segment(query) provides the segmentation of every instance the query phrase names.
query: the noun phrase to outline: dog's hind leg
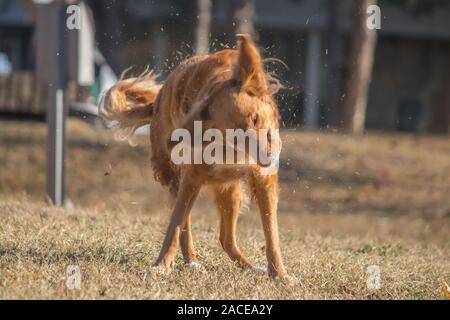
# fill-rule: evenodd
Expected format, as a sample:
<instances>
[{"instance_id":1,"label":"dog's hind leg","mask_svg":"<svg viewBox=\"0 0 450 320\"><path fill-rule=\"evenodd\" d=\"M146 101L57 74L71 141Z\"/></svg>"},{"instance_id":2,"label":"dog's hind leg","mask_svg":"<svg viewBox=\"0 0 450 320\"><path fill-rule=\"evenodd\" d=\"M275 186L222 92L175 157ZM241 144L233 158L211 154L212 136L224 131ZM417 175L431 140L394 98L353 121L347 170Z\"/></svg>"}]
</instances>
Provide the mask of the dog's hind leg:
<instances>
[{"instance_id":1,"label":"dog's hind leg","mask_svg":"<svg viewBox=\"0 0 450 320\"><path fill-rule=\"evenodd\" d=\"M216 204L220 213L221 222L220 223L220 242L224 250L232 260L238 263L240 267L247 269L252 268L251 264L242 254L237 245L236 236L236 230L240 207L241 207L241 185L238 183L221 189L220 187L214 189L215 199Z\"/></svg>"},{"instance_id":2,"label":"dog's hind leg","mask_svg":"<svg viewBox=\"0 0 450 320\"><path fill-rule=\"evenodd\" d=\"M168 270L172 270L174 259L178 246L181 233L187 222L190 211L197 196L200 190L200 185L185 175L180 184L174 209L172 214L171 219L160 254L155 264L157 266L161 266Z\"/></svg>"}]
</instances>

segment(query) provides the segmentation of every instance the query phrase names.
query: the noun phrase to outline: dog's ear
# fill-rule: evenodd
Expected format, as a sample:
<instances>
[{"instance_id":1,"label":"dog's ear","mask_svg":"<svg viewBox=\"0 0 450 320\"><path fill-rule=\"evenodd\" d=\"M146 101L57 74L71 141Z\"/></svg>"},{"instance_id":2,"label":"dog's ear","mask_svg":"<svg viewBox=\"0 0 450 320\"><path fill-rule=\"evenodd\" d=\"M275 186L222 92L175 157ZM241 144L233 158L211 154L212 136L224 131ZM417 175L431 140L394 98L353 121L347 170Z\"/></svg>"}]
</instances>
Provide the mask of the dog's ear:
<instances>
[{"instance_id":1,"label":"dog's ear","mask_svg":"<svg viewBox=\"0 0 450 320\"><path fill-rule=\"evenodd\" d=\"M235 72L235 78L241 86L241 89L248 93L256 96L260 96L267 93L268 88L265 75L262 64L261 57L259 51L248 34L238 34L237 37L239 56Z\"/></svg>"}]
</instances>

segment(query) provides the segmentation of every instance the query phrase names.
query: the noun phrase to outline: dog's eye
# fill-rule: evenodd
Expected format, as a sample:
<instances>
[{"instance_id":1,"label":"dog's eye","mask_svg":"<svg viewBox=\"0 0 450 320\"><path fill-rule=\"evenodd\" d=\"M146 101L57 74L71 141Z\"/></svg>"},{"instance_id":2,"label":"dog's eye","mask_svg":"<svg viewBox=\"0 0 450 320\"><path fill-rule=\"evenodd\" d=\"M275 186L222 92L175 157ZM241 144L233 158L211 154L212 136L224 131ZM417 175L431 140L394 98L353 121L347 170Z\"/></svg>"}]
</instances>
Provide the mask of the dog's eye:
<instances>
[{"instance_id":1,"label":"dog's eye","mask_svg":"<svg viewBox=\"0 0 450 320\"><path fill-rule=\"evenodd\" d=\"M257 114L255 115L254 115L252 119L253 123L253 126L257 126L258 122L259 122L259 118Z\"/></svg>"}]
</instances>

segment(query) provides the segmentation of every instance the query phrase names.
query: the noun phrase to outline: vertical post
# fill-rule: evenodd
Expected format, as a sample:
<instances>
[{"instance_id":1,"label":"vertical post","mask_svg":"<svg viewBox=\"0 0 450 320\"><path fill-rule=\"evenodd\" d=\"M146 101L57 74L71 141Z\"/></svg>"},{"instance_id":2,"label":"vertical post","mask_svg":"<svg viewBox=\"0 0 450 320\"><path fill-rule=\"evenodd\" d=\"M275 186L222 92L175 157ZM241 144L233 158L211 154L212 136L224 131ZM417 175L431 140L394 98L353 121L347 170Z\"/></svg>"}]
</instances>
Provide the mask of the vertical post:
<instances>
[{"instance_id":1,"label":"vertical post","mask_svg":"<svg viewBox=\"0 0 450 320\"><path fill-rule=\"evenodd\" d=\"M64 89L65 85L64 62L64 34L65 30L63 5L56 4L54 20L52 20L52 24L55 30L55 40L54 50L51 54L55 57L55 70L52 74L54 78L50 81L48 100L47 114L48 134L48 164L47 190L48 194L56 206L60 206L64 205L65 186L64 181L65 163L65 120L67 113L67 109L64 102Z\"/></svg>"},{"instance_id":2,"label":"vertical post","mask_svg":"<svg viewBox=\"0 0 450 320\"><path fill-rule=\"evenodd\" d=\"M64 179L65 139L65 119L67 115L67 110L64 99L65 77L65 54L64 50L65 44L65 32L64 13L65 5L58 2L54 2L47 4L42 4L38 5L37 34L37 72L39 77L47 87L47 100L48 102L46 116L48 128L47 157L47 194L56 206L60 206L64 205Z\"/></svg>"},{"instance_id":3,"label":"vertical post","mask_svg":"<svg viewBox=\"0 0 450 320\"><path fill-rule=\"evenodd\" d=\"M305 90L305 113L304 117L305 127L310 129L318 127L319 121L319 100L320 78L320 67L321 53L320 32L316 30L311 30L308 35L307 46Z\"/></svg>"},{"instance_id":4,"label":"vertical post","mask_svg":"<svg viewBox=\"0 0 450 320\"><path fill-rule=\"evenodd\" d=\"M64 102L64 89L60 86L55 86L55 88L50 90L48 99L47 120L48 129L47 172L47 193L56 206L60 206L64 205L65 186L64 182L65 162L65 119L67 111Z\"/></svg>"}]
</instances>

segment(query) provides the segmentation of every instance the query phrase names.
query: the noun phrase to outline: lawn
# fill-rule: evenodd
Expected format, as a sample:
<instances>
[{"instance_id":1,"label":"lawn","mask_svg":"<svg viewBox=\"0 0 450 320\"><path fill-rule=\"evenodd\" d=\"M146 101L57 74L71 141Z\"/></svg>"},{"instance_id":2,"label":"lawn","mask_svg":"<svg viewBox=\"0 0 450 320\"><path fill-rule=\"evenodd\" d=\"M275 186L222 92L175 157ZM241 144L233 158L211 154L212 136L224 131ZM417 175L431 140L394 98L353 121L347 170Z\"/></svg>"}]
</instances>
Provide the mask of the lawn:
<instances>
[{"instance_id":1,"label":"lawn","mask_svg":"<svg viewBox=\"0 0 450 320\"><path fill-rule=\"evenodd\" d=\"M282 251L290 279L284 281L272 280L266 276L241 271L225 256L218 242L218 216L207 192L202 193L193 210L193 226L194 242L204 268L200 270L185 268L179 255L173 273L162 276L150 268L158 253L170 214L168 194L154 181L148 158L147 139L139 138L137 148L116 142L103 129L92 127L78 120L70 120L68 128L67 178L67 194L71 204L66 210L49 206L45 193L45 177L46 131L43 123L0 121L0 298L30 298L179 299L443 299L443 281L450 282L450 141L448 137L399 135L372 133L361 136L351 136L328 132L282 131L284 141L280 173L281 184L279 217ZM240 216L238 239L244 253L258 266L265 266L264 239L255 205L249 205ZM66 286L66 270L69 265L78 265L81 271L81 290L69 290ZM372 291L367 286L367 267L377 265L381 272L381 289Z\"/></svg>"}]
</instances>

